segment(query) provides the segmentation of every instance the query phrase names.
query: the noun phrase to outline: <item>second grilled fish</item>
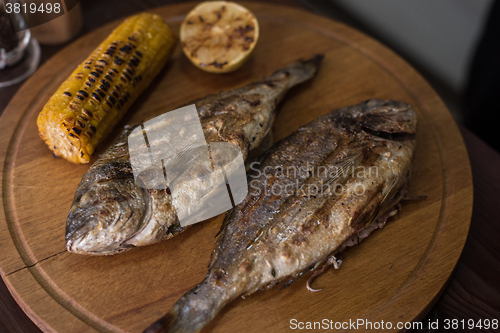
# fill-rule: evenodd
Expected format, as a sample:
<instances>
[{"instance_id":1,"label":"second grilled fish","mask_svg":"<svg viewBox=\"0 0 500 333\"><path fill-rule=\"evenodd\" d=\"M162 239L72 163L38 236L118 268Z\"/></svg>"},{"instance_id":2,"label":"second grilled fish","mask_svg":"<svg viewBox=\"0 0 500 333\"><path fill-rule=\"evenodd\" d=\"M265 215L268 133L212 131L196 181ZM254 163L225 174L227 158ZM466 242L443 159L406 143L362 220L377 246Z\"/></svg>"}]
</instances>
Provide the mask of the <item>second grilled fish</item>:
<instances>
[{"instance_id":1,"label":"second grilled fish","mask_svg":"<svg viewBox=\"0 0 500 333\"><path fill-rule=\"evenodd\" d=\"M107 150L99 158L82 178L77 190L67 219L66 230L66 243L68 251L84 254L101 255L112 254L138 246L148 245L172 237L183 230L179 223L170 193L166 190L147 190L138 186L135 182L130 160L127 137L135 127L127 129L119 139ZM208 96L195 102L205 137L207 142L228 142L236 144L240 149L245 159L249 152L260 144L272 126L276 106L290 88L311 78L315 75L322 56L317 56L307 61L299 61L277 71L270 76L241 88Z\"/></svg>"},{"instance_id":2,"label":"second grilled fish","mask_svg":"<svg viewBox=\"0 0 500 333\"><path fill-rule=\"evenodd\" d=\"M249 178L249 196L229 214L221 230L221 234L205 280L178 300L165 316L147 329L147 333L171 332L184 333L197 332L210 322L223 307L240 295L247 295L274 285L285 279L294 279L306 271L325 262L337 265L336 260L332 255L348 246L356 244L354 240L366 236L389 216L395 214L394 209L406 192L415 148L416 118L414 111L408 104L392 101L370 100L361 104L337 110L316 119L273 147L260 165L253 166Z\"/></svg>"}]
</instances>

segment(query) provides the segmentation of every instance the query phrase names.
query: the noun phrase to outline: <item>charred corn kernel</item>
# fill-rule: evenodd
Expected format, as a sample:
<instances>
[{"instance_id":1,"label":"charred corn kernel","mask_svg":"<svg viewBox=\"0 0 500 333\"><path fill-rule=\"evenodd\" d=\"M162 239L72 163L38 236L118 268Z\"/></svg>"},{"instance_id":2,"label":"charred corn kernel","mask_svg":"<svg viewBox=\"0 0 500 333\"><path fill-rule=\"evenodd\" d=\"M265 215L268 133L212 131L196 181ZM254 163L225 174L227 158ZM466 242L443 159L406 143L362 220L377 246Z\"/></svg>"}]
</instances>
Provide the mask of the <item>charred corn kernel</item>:
<instances>
[{"instance_id":1,"label":"charred corn kernel","mask_svg":"<svg viewBox=\"0 0 500 333\"><path fill-rule=\"evenodd\" d=\"M37 119L39 134L56 156L60 156L73 163L88 163L97 146L109 133L142 91L146 88L165 64L176 42L175 38L171 30L158 15L144 13L130 17L114 30L70 76L58 89L42 110Z\"/></svg>"}]
</instances>

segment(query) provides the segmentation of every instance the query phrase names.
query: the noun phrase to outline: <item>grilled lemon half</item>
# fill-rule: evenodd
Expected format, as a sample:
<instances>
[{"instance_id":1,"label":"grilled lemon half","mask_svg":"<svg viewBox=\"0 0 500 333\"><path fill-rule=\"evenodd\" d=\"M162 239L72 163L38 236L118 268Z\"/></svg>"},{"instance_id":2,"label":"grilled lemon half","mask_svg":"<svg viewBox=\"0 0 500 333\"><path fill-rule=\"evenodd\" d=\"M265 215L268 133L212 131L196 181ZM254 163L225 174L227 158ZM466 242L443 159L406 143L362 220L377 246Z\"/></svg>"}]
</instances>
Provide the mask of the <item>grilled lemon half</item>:
<instances>
[{"instance_id":1,"label":"grilled lemon half","mask_svg":"<svg viewBox=\"0 0 500 333\"><path fill-rule=\"evenodd\" d=\"M180 33L180 38L184 53L194 65L205 71L215 73L226 73L236 70L246 61L256 45L259 35L259 26L256 18L248 9L235 3L226 1L206 1L195 7L186 17L181 26Z\"/></svg>"}]
</instances>

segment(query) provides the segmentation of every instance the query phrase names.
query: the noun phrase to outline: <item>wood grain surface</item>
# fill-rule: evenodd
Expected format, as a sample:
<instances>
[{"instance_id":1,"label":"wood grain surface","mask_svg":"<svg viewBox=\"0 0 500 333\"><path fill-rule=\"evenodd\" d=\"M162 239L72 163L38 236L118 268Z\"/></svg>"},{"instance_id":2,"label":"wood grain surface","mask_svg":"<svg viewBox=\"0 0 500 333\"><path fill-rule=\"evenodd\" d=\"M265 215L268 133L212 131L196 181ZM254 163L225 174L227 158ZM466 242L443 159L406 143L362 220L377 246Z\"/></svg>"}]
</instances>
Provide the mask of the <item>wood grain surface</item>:
<instances>
[{"instance_id":1,"label":"wood grain surface","mask_svg":"<svg viewBox=\"0 0 500 333\"><path fill-rule=\"evenodd\" d=\"M381 231L376 232L359 246L348 250L341 270L328 272L317 279L314 285L325 290L313 295L306 290L304 277L282 292L277 288L235 301L218 315L205 332L230 332L242 327L249 332L287 330L292 317L300 321L320 321L324 318L339 321L362 318L372 321L410 321L421 318L431 307L452 273L467 237L472 207L472 184L467 154L459 132L446 108L430 86L403 60L375 41L343 25L315 15L290 8L254 3L243 3L257 15L261 28L260 40L251 59L239 71L225 75L203 73L191 65L178 47L169 63L149 89L134 105L118 127L158 115L207 94L243 85L261 77L299 58L306 58L318 53L325 54L324 62L315 80L292 90L280 106L273 130L277 140L289 135L301 125L336 108L360 102L369 98L398 99L415 105L419 122L418 143L410 194L427 194L428 200L404 204L402 211ZM0 274L22 308L44 332L139 332L164 313L182 294L203 279L222 217L198 224L170 241L111 257L88 257L67 253L64 247L64 224L76 187L89 165L77 166L53 158L37 134L35 121L39 111L58 86L119 22L114 22L74 42L42 66L17 93L5 111L0 123L0 157L2 189L0 232ZM194 4L182 4L155 9L177 32L181 21Z\"/></svg>"}]
</instances>

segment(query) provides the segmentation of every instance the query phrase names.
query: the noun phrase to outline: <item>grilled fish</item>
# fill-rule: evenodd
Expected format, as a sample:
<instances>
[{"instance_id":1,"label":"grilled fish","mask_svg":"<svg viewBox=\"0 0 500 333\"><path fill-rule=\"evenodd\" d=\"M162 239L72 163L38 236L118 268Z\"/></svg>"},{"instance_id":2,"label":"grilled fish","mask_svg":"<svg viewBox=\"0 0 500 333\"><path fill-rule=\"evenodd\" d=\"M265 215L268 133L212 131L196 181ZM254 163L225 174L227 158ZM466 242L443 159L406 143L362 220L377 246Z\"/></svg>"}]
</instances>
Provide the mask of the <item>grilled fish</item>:
<instances>
[{"instance_id":1,"label":"grilled fish","mask_svg":"<svg viewBox=\"0 0 500 333\"><path fill-rule=\"evenodd\" d=\"M154 243L170 238L184 230L180 225L169 190L145 189L138 186L135 181L130 160L127 137L135 127L129 127L113 145L103 153L83 177L77 189L66 223L66 244L68 251L84 254L101 255L113 254L138 246L142 246ZM250 150L259 146L271 128L274 118L276 106L290 88L312 78L316 72L322 58L319 54L310 60L297 62L277 71L268 77L238 89L222 92L193 102L197 108L202 128L207 142L228 142L238 145L245 160Z\"/></svg>"},{"instance_id":2,"label":"grilled fish","mask_svg":"<svg viewBox=\"0 0 500 333\"><path fill-rule=\"evenodd\" d=\"M370 100L357 105L339 109L316 119L273 147L260 164L253 165L248 176L249 193L245 200L226 216L205 280L178 300L166 315L148 328L145 332L197 332L210 322L222 308L237 297L273 286L285 279L293 279L314 267L329 263L336 265L334 253L358 242L353 239L367 234L383 224L385 219L394 214L394 209L406 192L415 148L416 117L411 105L394 101Z\"/></svg>"}]
</instances>

